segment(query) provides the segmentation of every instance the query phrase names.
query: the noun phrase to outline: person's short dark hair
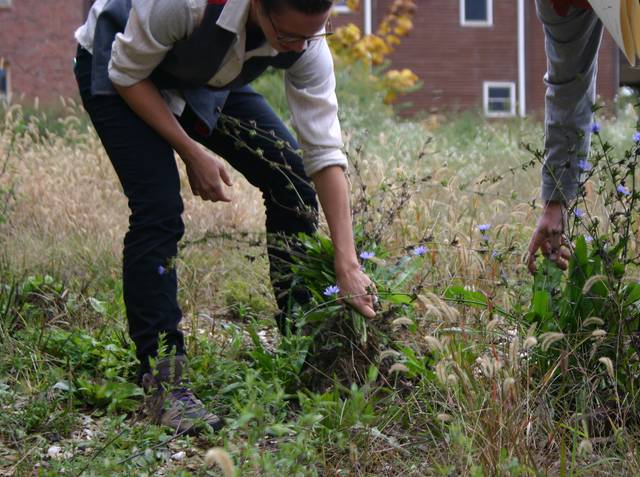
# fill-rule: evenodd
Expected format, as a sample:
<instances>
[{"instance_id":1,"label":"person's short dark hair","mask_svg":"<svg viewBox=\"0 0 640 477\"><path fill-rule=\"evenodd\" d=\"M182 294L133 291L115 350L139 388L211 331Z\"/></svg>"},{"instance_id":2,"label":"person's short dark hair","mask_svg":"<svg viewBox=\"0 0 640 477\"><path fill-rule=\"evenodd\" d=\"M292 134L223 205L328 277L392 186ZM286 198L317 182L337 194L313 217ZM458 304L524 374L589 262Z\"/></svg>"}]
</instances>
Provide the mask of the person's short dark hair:
<instances>
[{"instance_id":1,"label":"person's short dark hair","mask_svg":"<svg viewBox=\"0 0 640 477\"><path fill-rule=\"evenodd\" d=\"M264 11L268 14L273 13L279 13L286 7L290 8L299 12L307 14L319 14L327 12L333 5L333 0L261 0L260 2Z\"/></svg>"}]
</instances>

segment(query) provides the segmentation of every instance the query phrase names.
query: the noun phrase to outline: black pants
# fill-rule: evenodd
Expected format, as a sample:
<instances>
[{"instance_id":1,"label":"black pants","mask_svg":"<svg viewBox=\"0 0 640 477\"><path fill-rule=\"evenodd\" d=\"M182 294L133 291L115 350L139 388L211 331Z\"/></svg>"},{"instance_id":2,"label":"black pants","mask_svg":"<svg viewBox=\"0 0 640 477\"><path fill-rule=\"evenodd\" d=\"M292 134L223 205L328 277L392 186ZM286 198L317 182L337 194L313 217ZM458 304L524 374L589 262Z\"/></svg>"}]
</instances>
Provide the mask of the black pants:
<instances>
[{"instance_id":1,"label":"black pants","mask_svg":"<svg viewBox=\"0 0 640 477\"><path fill-rule=\"evenodd\" d=\"M136 345L143 372L148 369L148 357L157 354L159 334L165 334L167 346L178 354L185 353L183 336L178 327L182 314L177 301L177 278L175 264L177 245L185 230L181 215L183 211L178 171L172 148L165 140L131 110L120 96L91 95L91 54L80 47L76 60L75 73L83 103L119 178L130 207L129 229L124 238L123 265L123 289L130 335ZM288 271L289 253L278 245L274 237L288 238L300 232L312 233L315 229L317 206L315 193L304 172L300 156L291 151L299 148L296 141L262 96L247 86L231 91L222 114L254 125L258 130L273 131L274 137L267 139L258 134L239 130L240 137L252 150L263 149L265 158L260 158L245 148L237 148L237 139L224 132L221 123L210 136L203 136L196 117L189 107L178 120L190 136L226 160L262 192L266 209L266 226L269 242L270 272L279 307L285 310L292 297L288 291L291 280ZM277 138L288 142L292 148L280 149L276 143ZM293 298L299 301L305 300L305 291L298 291Z\"/></svg>"}]
</instances>

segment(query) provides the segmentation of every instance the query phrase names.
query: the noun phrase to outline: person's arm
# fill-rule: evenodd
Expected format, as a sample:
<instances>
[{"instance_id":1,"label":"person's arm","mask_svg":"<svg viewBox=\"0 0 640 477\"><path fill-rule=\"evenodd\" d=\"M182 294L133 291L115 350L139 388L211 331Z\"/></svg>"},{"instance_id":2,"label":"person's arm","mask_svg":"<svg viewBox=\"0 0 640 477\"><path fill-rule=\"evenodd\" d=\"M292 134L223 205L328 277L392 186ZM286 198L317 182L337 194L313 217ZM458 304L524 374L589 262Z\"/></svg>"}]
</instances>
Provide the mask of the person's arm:
<instances>
[{"instance_id":1,"label":"person's arm","mask_svg":"<svg viewBox=\"0 0 640 477\"><path fill-rule=\"evenodd\" d=\"M186 2L177 2L173 0L157 0L153 2L134 0L124 33L117 35L113 43L111 60L109 64L109 77L118 93L137 115L166 140L185 162L192 191L205 200L218 201L230 201L223 184L231 185L230 179L221 162L191 139L180 125L156 87L148 78L151 73L162 60L174 42L186 35L193 29L198 13Z\"/></svg>"},{"instance_id":2,"label":"person's arm","mask_svg":"<svg viewBox=\"0 0 640 477\"><path fill-rule=\"evenodd\" d=\"M306 52L285 74L285 86L293 124L303 151L303 159L306 173L313 181L328 224L335 251L335 270L341 294L361 313L368 317L375 317L373 297L375 293L371 280L360 268L354 244L348 186L344 170L347 166L346 158L341 149L343 145L338 115L338 107L335 91L335 79L331 55L325 40L320 40L311 44Z\"/></svg>"},{"instance_id":3,"label":"person's arm","mask_svg":"<svg viewBox=\"0 0 640 477\"><path fill-rule=\"evenodd\" d=\"M232 186L231 180L221 161L199 146L197 142L190 138L178 122L154 84L150 80L145 79L131 86L114 85L119 94L137 115L148 124L169 143L185 163L192 192L205 200L229 202L231 200L223 185Z\"/></svg>"},{"instance_id":4,"label":"person's arm","mask_svg":"<svg viewBox=\"0 0 640 477\"><path fill-rule=\"evenodd\" d=\"M350 207L348 187L344 172L340 166L330 166L315 173L312 178L329 227L331 238L334 246L335 260L334 264L337 280L337 284L343 296L349 297L348 301L363 315L371 318L375 316L373 297L375 291L374 286L368 276L362 272L355 250L352 228L352 219Z\"/></svg>"},{"instance_id":5,"label":"person's arm","mask_svg":"<svg viewBox=\"0 0 640 477\"><path fill-rule=\"evenodd\" d=\"M566 218L566 205L576 198L580 177L579 161L588 158L593 116L592 107L595 100L595 89L597 66L597 54L602 36L602 25L593 11L580 8L570 8L565 16L559 15L554 9L550 0L536 0L538 15L543 25L547 63L545 107L545 162L542 169L541 196L544 206L529 244L527 265L531 273L535 273L535 253L540 250L562 269L566 269L569 253L563 246L562 240Z\"/></svg>"}]
</instances>

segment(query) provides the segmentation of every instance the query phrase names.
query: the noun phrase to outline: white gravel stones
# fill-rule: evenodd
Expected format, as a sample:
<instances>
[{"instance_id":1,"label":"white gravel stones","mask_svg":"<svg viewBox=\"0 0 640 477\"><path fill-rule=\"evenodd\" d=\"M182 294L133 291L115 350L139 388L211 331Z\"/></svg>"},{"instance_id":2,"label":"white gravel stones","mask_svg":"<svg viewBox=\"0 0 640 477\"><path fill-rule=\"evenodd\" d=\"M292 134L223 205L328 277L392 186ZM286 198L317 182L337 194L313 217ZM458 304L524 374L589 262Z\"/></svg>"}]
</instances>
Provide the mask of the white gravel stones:
<instances>
[{"instance_id":1,"label":"white gravel stones","mask_svg":"<svg viewBox=\"0 0 640 477\"><path fill-rule=\"evenodd\" d=\"M180 461L184 460L186 456L186 452L182 451L176 453L171 456L171 459L175 461Z\"/></svg>"},{"instance_id":2,"label":"white gravel stones","mask_svg":"<svg viewBox=\"0 0 640 477\"><path fill-rule=\"evenodd\" d=\"M54 445L47 450L47 456L51 458L58 458L60 457L62 452L62 448L60 446Z\"/></svg>"}]
</instances>

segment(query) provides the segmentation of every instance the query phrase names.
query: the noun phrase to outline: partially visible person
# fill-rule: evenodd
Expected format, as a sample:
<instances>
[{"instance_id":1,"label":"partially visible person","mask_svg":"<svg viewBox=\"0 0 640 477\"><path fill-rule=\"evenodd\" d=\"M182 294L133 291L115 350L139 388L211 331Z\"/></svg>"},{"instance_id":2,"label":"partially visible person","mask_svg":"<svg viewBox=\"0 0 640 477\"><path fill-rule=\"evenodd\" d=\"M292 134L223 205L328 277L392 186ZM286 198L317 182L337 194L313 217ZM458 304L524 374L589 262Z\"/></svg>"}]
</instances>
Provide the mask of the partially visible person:
<instances>
[{"instance_id":1,"label":"partially visible person","mask_svg":"<svg viewBox=\"0 0 640 477\"><path fill-rule=\"evenodd\" d=\"M596 96L597 57L603 35L603 24L586 0L536 0L537 14L543 25L547 60L545 111L545 163L542 170L542 187L541 198L544 205L531 239L528 250L527 266L532 274L536 271L536 255L539 250L562 270L566 270L570 254L564 235L567 218L567 205L576 198L581 174L580 161L588 158L593 118L592 109Z\"/></svg>"}]
</instances>

